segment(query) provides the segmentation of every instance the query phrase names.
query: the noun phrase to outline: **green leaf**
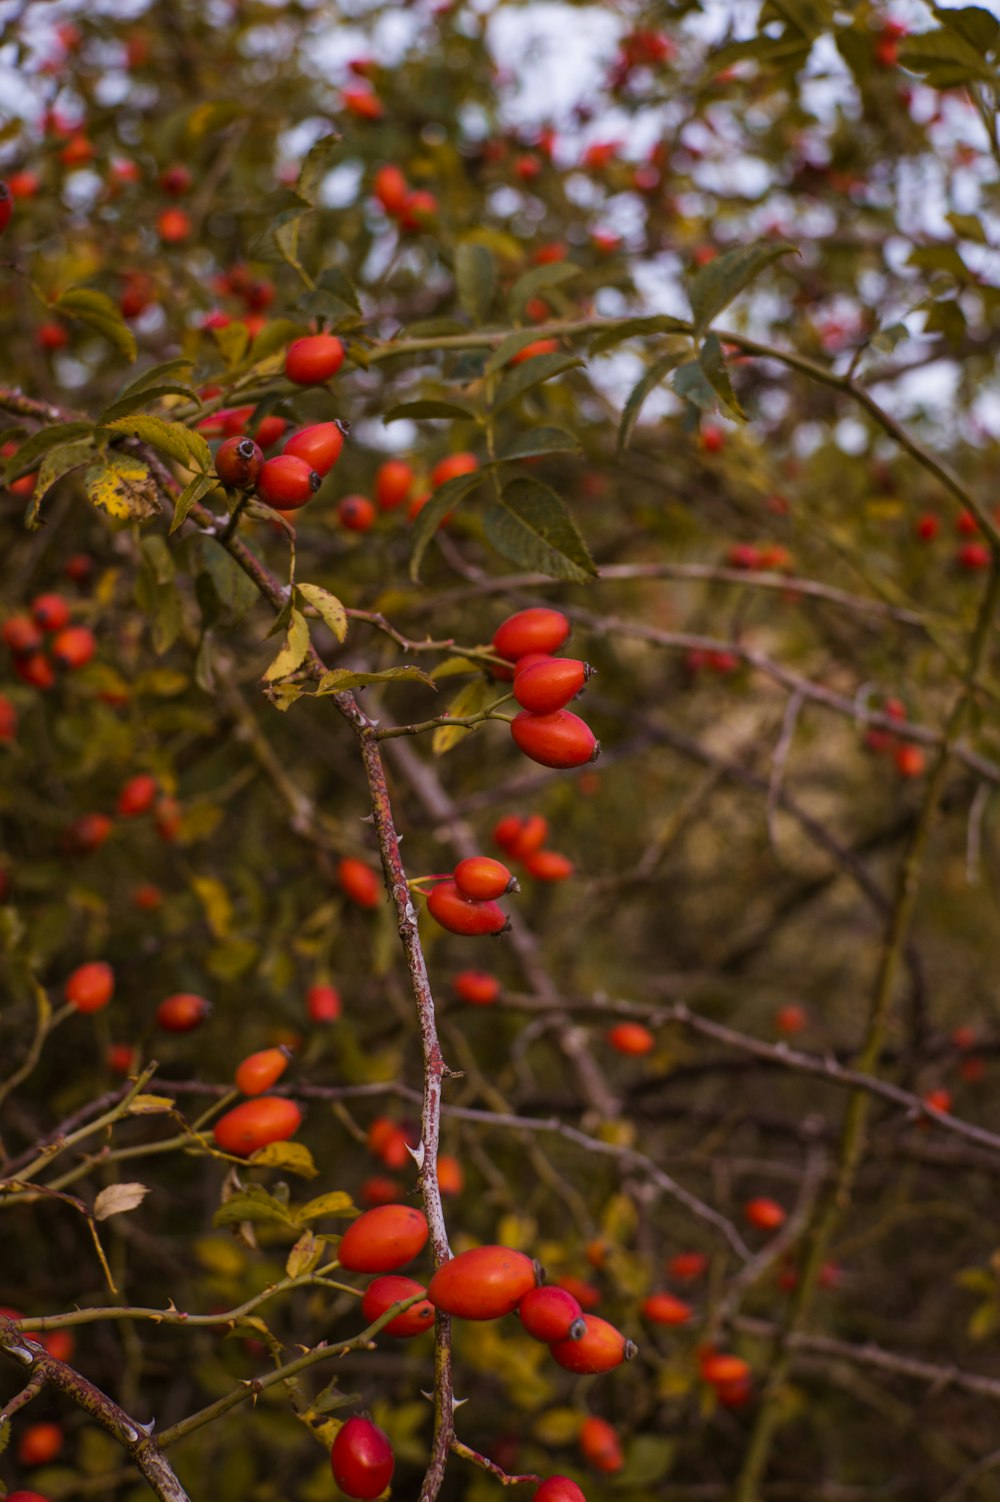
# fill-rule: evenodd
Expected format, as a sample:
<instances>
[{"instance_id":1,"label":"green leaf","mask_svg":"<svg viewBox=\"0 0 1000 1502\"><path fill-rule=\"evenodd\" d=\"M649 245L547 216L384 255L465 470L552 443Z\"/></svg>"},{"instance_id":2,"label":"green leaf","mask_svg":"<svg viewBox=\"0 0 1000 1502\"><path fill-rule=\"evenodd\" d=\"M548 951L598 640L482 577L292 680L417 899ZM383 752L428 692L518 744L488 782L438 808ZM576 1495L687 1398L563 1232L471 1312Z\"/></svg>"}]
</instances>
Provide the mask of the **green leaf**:
<instances>
[{"instance_id":1,"label":"green leaf","mask_svg":"<svg viewBox=\"0 0 1000 1502\"><path fill-rule=\"evenodd\" d=\"M362 312L357 292L351 280L339 267L331 266L325 268L320 274L317 281L317 290L331 294L357 314Z\"/></svg>"},{"instance_id":2,"label":"green leaf","mask_svg":"<svg viewBox=\"0 0 1000 1502\"><path fill-rule=\"evenodd\" d=\"M248 1185L220 1206L213 1215L213 1226L218 1227L230 1226L243 1221L275 1224L294 1227L296 1223L295 1216L286 1205L259 1185Z\"/></svg>"},{"instance_id":3,"label":"green leaf","mask_svg":"<svg viewBox=\"0 0 1000 1502\"><path fill-rule=\"evenodd\" d=\"M903 68L921 75L935 88L948 89L975 81L991 81L994 76L993 71L985 61L981 51L956 30L942 29L912 36L900 45L899 60Z\"/></svg>"},{"instance_id":4,"label":"green leaf","mask_svg":"<svg viewBox=\"0 0 1000 1502\"><path fill-rule=\"evenodd\" d=\"M327 1216L354 1217L358 1213L350 1195L342 1191L331 1191L317 1197L298 1207L295 1212L297 1223L306 1224Z\"/></svg>"},{"instance_id":5,"label":"green leaf","mask_svg":"<svg viewBox=\"0 0 1000 1502\"><path fill-rule=\"evenodd\" d=\"M93 505L115 519L141 522L149 519L161 510L155 482L147 466L132 455L120 454L109 454L104 462L89 469L84 478L87 495Z\"/></svg>"},{"instance_id":6,"label":"green leaf","mask_svg":"<svg viewBox=\"0 0 1000 1502\"><path fill-rule=\"evenodd\" d=\"M486 246L466 239L458 245L455 251L455 275L460 305L472 322L477 325L484 321L494 294L496 283L496 268L493 256Z\"/></svg>"},{"instance_id":7,"label":"green leaf","mask_svg":"<svg viewBox=\"0 0 1000 1502\"><path fill-rule=\"evenodd\" d=\"M448 707L447 713L454 718L466 717L478 713L497 696L497 687L479 674L473 681L463 686ZM467 735L472 733L472 727L444 725L434 729L431 741L431 748L434 755L443 755Z\"/></svg>"},{"instance_id":8,"label":"green leaf","mask_svg":"<svg viewBox=\"0 0 1000 1502\"><path fill-rule=\"evenodd\" d=\"M121 401L165 383L169 383L174 376L180 377L180 371L190 371L193 362L188 356L178 356L149 368L122 389L115 401Z\"/></svg>"},{"instance_id":9,"label":"green leaf","mask_svg":"<svg viewBox=\"0 0 1000 1502\"><path fill-rule=\"evenodd\" d=\"M446 515L482 482L480 471L451 478L436 489L431 498L419 513L413 527L413 541L410 565L410 577L416 582L419 578L420 567L426 550Z\"/></svg>"},{"instance_id":10,"label":"green leaf","mask_svg":"<svg viewBox=\"0 0 1000 1502\"><path fill-rule=\"evenodd\" d=\"M212 335L219 349L227 368L231 373L237 369L246 356L250 341L249 334L245 324L241 322L234 322L224 328L212 329Z\"/></svg>"},{"instance_id":11,"label":"green leaf","mask_svg":"<svg viewBox=\"0 0 1000 1502\"><path fill-rule=\"evenodd\" d=\"M487 361L484 367L484 374L492 374L506 366L510 360L528 346L538 342L539 336L536 329L518 329L507 335Z\"/></svg>"},{"instance_id":12,"label":"green leaf","mask_svg":"<svg viewBox=\"0 0 1000 1502\"><path fill-rule=\"evenodd\" d=\"M579 275L581 268L571 263L563 261L549 263L536 267L520 276L515 282L508 297L508 308L514 317L519 317L526 303L534 297L547 289L557 287Z\"/></svg>"},{"instance_id":13,"label":"green leaf","mask_svg":"<svg viewBox=\"0 0 1000 1502\"><path fill-rule=\"evenodd\" d=\"M299 230L302 219L313 210L291 211L278 217L273 230L274 242L282 258L298 275L302 281L308 284L308 277L298 255Z\"/></svg>"},{"instance_id":14,"label":"green leaf","mask_svg":"<svg viewBox=\"0 0 1000 1502\"><path fill-rule=\"evenodd\" d=\"M504 488L501 501L488 506L484 520L486 536L494 548L506 558L530 570L544 573L555 578L584 583L598 574L582 537L563 502L555 492L537 480L517 478Z\"/></svg>"},{"instance_id":15,"label":"green leaf","mask_svg":"<svg viewBox=\"0 0 1000 1502\"><path fill-rule=\"evenodd\" d=\"M137 342L135 336L126 323L117 305L104 293L85 287L73 287L64 292L53 305L55 310L67 317L84 323L103 335L123 353L129 361L134 361L137 354Z\"/></svg>"},{"instance_id":16,"label":"green leaf","mask_svg":"<svg viewBox=\"0 0 1000 1502\"><path fill-rule=\"evenodd\" d=\"M472 659L458 656L445 659L432 670L430 676L436 682L443 678L473 674L482 674L483 664Z\"/></svg>"},{"instance_id":17,"label":"green leaf","mask_svg":"<svg viewBox=\"0 0 1000 1502\"><path fill-rule=\"evenodd\" d=\"M945 27L961 36L980 54L996 50L1000 33L1000 21L995 14L979 6L968 6L951 9L935 5L931 7L936 18ZM914 38L914 42L919 42L920 38Z\"/></svg>"},{"instance_id":18,"label":"green leaf","mask_svg":"<svg viewBox=\"0 0 1000 1502\"><path fill-rule=\"evenodd\" d=\"M269 321L251 343L246 360L246 366L248 370L263 363L280 351L284 351L287 345L302 333L302 324L289 319L279 318Z\"/></svg>"},{"instance_id":19,"label":"green leaf","mask_svg":"<svg viewBox=\"0 0 1000 1502\"><path fill-rule=\"evenodd\" d=\"M392 408L383 415L383 424L388 425L399 420L444 419L457 420L477 419L475 410L456 402L431 399L423 399L404 403Z\"/></svg>"},{"instance_id":20,"label":"green leaf","mask_svg":"<svg viewBox=\"0 0 1000 1502\"><path fill-rule=\"evenodd\" d=\"M177 499L169 529L170 534L176 532L186 519L193 507L207 494L216 487L217 481L215 475L197 475L184 488Z\"/></svg>"},{"instance_id":21,"label":"green leaf","mask_svg":"<svg viewBox=\"0 0 1000 1502\"><path fill-rule=\"evenodd\" d=\"M745 421L745 414L739 403L733 390L721 343L716 334L710 333L706 338L699 354L699 364L706 379L728 413L739 421Z\"/></svg>"},{"instance_id":22,"label":"green leaf","mask_svg":"<svg viewBox=\"0 0 1000 1502\"><path fill-rule=\"evenodd\" d=\"M331 130L328 134L320 138L310 149L303 160L295 185L294 190L302 199L312 206L316 205L322 182L328 174L338 153L342 137L339 132Z\"/></svg>"},{"instance_id":23,"label":"green leaf","mask_svg":"<svg viewBox=\"0 0 1000 1502\"><path fill-rule=\"evenodd\" d=\"M795 251L796 247L786 242L760 241L753 244L736 248L719 256L700 269L691 280L688 294L695 320L695 331L699 336L726 306L759 276L766 267L782 256Z\"/></svg>"},{"instance_id":24,"label":"green leaf","mask_svg":"<svg viewBox=\"0 0 1000 1502\"><path fill-rule=\"evenodd\" d=\"M690 331L689 326L685 321L666 315L655 315L628 319L614 327L599 332L591 339L588 353L593 356L604 352L633 337L641 337L656 333L686 333Z\"/></svg>"},{"instance_id":25,"label":"green leaf","mask_svg":"<svg viewBox=\"0 0 1000 1502\"><path fill-rule=\"evenodd\" d=\"M615 1476L615 1489L652 1488L666 1476L672 1466L676 1451L675 1441L662 1435L648 1433L635 1435L628 1444L625 1467Z\"/></svg>"},{"instance_id":26,"label":"green leaf","mask_svg":"<svg viewBox=\"0 0 1000 1502\"><path fill-rule=\"evenodd\" d=\"M345 669L336 669L328 672L321 678L316 691L318 695L334 694L378 683L397 681L419 681L433 688L436 687L428 674L422 670L412 666L406 666L371 672L355 672Z\"/></svg>"},{"instance_id":27,"label":"green leaf","mask_svg":"<svg viewBox=\"0 0 1000 1502\"><path fill-rule=\"evenodd\" d=\"M293 609L290 615L290 622L284 645L263 676L264 682L274 682L292 673L301 665L309 651L310 643L308 624L305 617L300 611Z\"/></svg>"},{"instance_id":28,"label":"green leaf","mask_svg":"<svg viewBox=\"0 0 1000 1502\"><path fill-rule=\"evenodd\" d=\"M88 440L56 447L47 453L41 465L26 516L26 525L30 528L37 527L41 503L54 484L65 475L92 462L95 454L93 445Z\"/></svg>"},{"instance_id":29,"label":"green leaf","mask_svg":"<svg viewBox=\"0 0 1000 1502\"><path fill-rule=\"evenodd\" d=\"M279 1168L295 1174L300 1177L310 1179L318 1176L319 1171L309 1150L305 1145L291 1141L271 1143L257 1150L250 1155L248 1162L255 1167L268 1167Z\"/></svg>"},{"instance_id":30,"label":"green leaf","mask_svg":"<svg viewBox=\"0 0 1000 1502\"><path fill-rule=\"evenodd\" d=\"M498 412L533 388L573 368L579 367L585 364L580 358L560 352L537 355L508 371L502 379L493 403L493 411Z\"/></svg>"},{"instance_id":31,"label":"green leaf","mask_svg":"<svg viewBox=\"0 0 1000 1502\"><path fill-rule=\"evenodd\" d=\"M175 394L200 403L197 392L186 386L173 383L150 387L118 400L101 414L97 426L102 427L111 425L114 420L146 407L168 395Z\"/></svg>"},{"instance_id":32,"label":"green leaf","mask_svg":"<svg viewBox=\"0 0 1000 1502\"><path fill-rule=\"evenodd\" d=\"M618 434L618 451L622 451L628 446L645 402L650 394L683 359L688 350L684 349L671 351L655 360L636 384L625 403Z\"/></svg>"},{"instance_id":33,"label":"green leaf","mask_svg":"<svg viewBox=\"0 0 1000 1502\"><path fill-rule=\"evenodd\" d=\"M988 239L980 219L975 214L948 213L945 217L959 238L983 245L988 244Z\"/></svg>"},{"instance_id":34,"label":"green leaf","mask_svg":"<svg viewBox=\"0 0 1000 1502\"><path fill-rule=\"evenodd\" d=\"M716 395L703 370L699 361L690 361L680 366L673 377L671 384L676 394L702 411L715 412L718 406Z\"/></svg>"},{"instance_id":35,"label":"green leaf","mask_svg":"<svg viewBox=\"0 0 1000 1502\"><path fill-rule=\"evenodd\" d=\"M348 625L347 616L342 602L334 595L320 586L306 583L297 585L298 591L310 605L316 609L321 618L340 643L346 639Z\"/></svg>"},{"instance_id":36,"label":"green leaf","mask_svg":"<svg viewBox=\"0 0 1000 1502\"><path fill-rule=\"evenodd\" d=\"M4 484L35 468L37 459L50 449L67 444L93 432L92 425L86 422L68 422L54 424L31 435L6 462L2 471Z\"/></svg>"},{"instance_id":37,"label":"green leaf","mask_svg":"<svg viewBox=\"0 0 1000 1502\"><path fill-rule=\"evenodd\" d=\"M148 414L132 414L104 424L108 428L134 436L175 460L189 467L196 467L204 473L212 470L213 461L210 448L202 435L179 423L170 422Z\"/></svg>"},{"instance_id":38,"label":"green leaf","mask_svg":"<svg viewBox=\"0 0 1000 1502\"><path fill-rule=\"evenodd\" d=\"M574 436L558 428L549 426L540 426L528 430L516 436L510 443L506 445L498 457L502 462L555 453L580 452L580 444Z\"/></svg>"}]
</instances>

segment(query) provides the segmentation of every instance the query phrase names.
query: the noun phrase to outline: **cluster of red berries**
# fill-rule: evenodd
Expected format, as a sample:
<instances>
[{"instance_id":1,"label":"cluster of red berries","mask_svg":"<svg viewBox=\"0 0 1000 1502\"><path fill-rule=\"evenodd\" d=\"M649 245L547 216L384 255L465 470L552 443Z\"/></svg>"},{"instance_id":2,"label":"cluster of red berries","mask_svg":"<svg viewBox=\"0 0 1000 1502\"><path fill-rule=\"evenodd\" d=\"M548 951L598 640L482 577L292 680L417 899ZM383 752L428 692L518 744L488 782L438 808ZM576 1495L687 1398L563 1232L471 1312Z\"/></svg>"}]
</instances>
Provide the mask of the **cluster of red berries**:
<instances>
[{"instance_id":1,"label":"cluster of red berries","mask_svg":"<svg viewBox=\"0 0 1000 1502\"><path fill-rule=\"evenodd\" d=\"M488 856L479 855L459 861L449 879L439 879L428 895L427 904L429 913L446 931L463 936L496 935L505 932L509 926L508 919L496 899L505 894L519 891L517 880L504 864Z\"/></svg>"},{"instance_id":2,"label":"cluster of red berries","mask_svg":"<svg viewBox=\"0 0 1000 1502\"><path fill-rule=\"evenodd\" d=\"M926 769L926 754L922 747L911 741L898 737L892 732L880 727L870 727L865 735L864 742L867 749L878 755L883 755L892 759L901 777L914 778L922 776ZM903 724L907 718L906 707L899 698L889 697L884 704L881 712L888 718Z\"/></svg>"},{"instance_id":3,"label":"cluster of red berries","mask_svg":"<svg viewBox=\"0 0 1000 1502\"><path fill-rule=\"evenodd\" d=\"M289 511L298 509L310 500L339 457L343 447L346 430L340 422L332 421L309 426L294 433L288 438L280 455L267 460L259 443L249 436L231 436L221 444L215 456L216 472L224 485L246 492L254 490L258 498L276 510Z\"/></svg>"},{"instance_id":4,"label":"cluster of red berries","mask_svg":"<svg viewBox=\"0 0 1000 1502\"><path fill-rule=\"evenodd\" d=\"M90 661L96 650L95 637L87 627L70 625L70 607L64 598L57 594L42 594L32 601L30 612L9 617L0 631L0 637L11 652L13 672L25 683L43 690L52 688L56 680L56 668L73 671L83 667Z\"/></svg>"},{"instance_id":5,"label":"cluster of red berries","mask_svg":"<svg viewBox=\"0 0 1000 1502\"><path fill-rule=\"evenodd\" d=\"M492 638L492 650L510 666L493 668L494 677L513 683L513 696L522 707L511 723L511 732L516 745L529 758L545 766L562 769L576 767L595 760L600 753L600 746L586 722L563 707L584 688L593 671L586 662L554 656L570 634L570 623L565 615L548 607L532 607L504 619Z\"/></svg>"},{"instance_id":6,"label":"cluster of red berries","mask_svg":"<svg viewBox=\"0 0 1000 1502\"><path fill-rule=\"evenodd\" d=\"M375 173L373 188L375 199L390 218L395 219L401 231L408 233L417 233L432 221L438 210L437 200L430 191L410 188L401 169L389 163Z\"/></svg>"},{"instance_id":7,"label":"cluster of red berries","mask_svg":"<svg viewBox=\"0 0 1000 1502\"><path fill-rule=\"evenodd\" d=\"M556 882L569 878L574 872L573 862L559 852L543 848L549 833L549 822L540 814L525 816L507 815L494 826L492 836L496 845L510 857L522 863L526 872L538 881Z\"/></svg>"},{"instance_id":8,"label":"cluster of red berries","mask_svg":"<svg viewBox=\"0 0 1000 1502\"><path fill-rule=\"evenodd\" d=\"M955 566L967 572L977 572L990 566L992 555L990 547L980 539L961 543L954 553ZM936 539L941 529L941 519L932 511L920 515L914 524L914 531L918 541L930 543ZM975 539L980 530L979 522L972 512L963 509L956 518L956 530L960 536Z\"/></svg>"},{"instance_id":9,"label":"cluster of red berries","mask_svg":"<svg viewBox=\"0 0 1000 1502\"><path fill-rule=\"evenodd\" d=\"M779 544L758 545L745 543L731 545L727 553L727 563L732 569L781 572L792 569L793 559L787 548Z\"/></svg>"}]
</instances>

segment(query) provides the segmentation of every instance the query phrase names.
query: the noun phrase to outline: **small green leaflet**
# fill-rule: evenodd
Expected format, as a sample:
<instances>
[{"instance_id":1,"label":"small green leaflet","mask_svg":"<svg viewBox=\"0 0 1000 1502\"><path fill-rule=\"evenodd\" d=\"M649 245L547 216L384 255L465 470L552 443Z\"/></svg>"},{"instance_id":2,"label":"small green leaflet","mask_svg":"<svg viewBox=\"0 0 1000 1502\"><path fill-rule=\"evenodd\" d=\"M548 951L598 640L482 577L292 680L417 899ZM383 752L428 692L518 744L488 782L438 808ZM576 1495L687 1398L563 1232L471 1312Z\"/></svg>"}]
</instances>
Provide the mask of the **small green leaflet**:
<instances>
[{"instance_id":1,"label":"small green leaflet","mask_svg":"<svg viewBox=\"0 0 1000 1502\"><path fill-rule=\"evenodd\" d=\"M556 453L574 453L580 451L580 444L574 436L558 428L550 426L539 426L518 434L503 450L498 456L499 461L510 461Z\"/></svg>"},{"instance_id":2,"label":"small green leaflet","mask_svg":"<svg viewBox=\"0 0 1000 1502\"><path fill-rule=\"evenodd\" d=\"M419 578L420 567L426 550L445 516L470 492L480 484L482 477L478 471L470 474L457 476L447 481L437 489L417 517L413 530L413 544L410 565L410 577L416 582Z\"/></svg>"},{"instance_id":3,"label":"small green leaflet","mask_svg":"<svg viewBox=\"0 0 1000 1502\"><path fill-rule=\"evenodd\" d=\"M87 440L60 445L47 452L39 469L34 491L26 515L26 525L33 529L39 525L39 512L43 500L56 481L72 471L92 463L95 453L92 443Z\"/></svg>"},{"instance_id":4,"label":"small green leaflet","mask_svg":"<svg viewBox=\"0 0 1000 1502\"><path fill-rule=\"evenodd\" d=\"M543 264L525 273L516 280L508 298L508 308L515 317L519 316L527 302L544 290L556 287L580 274L580 268L568 261Z\"/></svg>"},{"instance_id":5,"label":"small green leaflet","mask_svg":"<svg viewBox=\"0 0 1000 1502\"><path fill-rule=\"evenodd\" d=\"M118 418L104 425L108 428L134 436L175 460L189 467L196 467L204 473L212 470L213 462L210 448L202 436L182 424L170 422L148 414L133 414Z\"/></svg>"},{"instance_id":6,"label":"small green leaflet","mask_svg":"<svg viewBox=\"0 0 1000 1502\"><path fill-rule=\"evenodd\" d=\"M218 479L213 475L198 475L188 483L177 498L169 530L171 534L178 530L185 520L194 506L210 491L215 488Z\"/></svg>"},{"instance_id":7,"label":"small green leaflet","mask_svg":"<svg viewBox=\"0 0 1000 1502\"><path fill-rule=\"evenodd\" d=\"M695 332L698 336L706 330L714 318L770 264L784 255L796 251L796 246L786 242L760 241L750 245L738 247L719 256L700 269L691 281L688 294L695 320Z\"/></svg>"},{"instance_id":8,"label":"small green leaflet","mask_svg":"<svg viewBox=\"0 0 1000 1502\"><path fill-rule=\"evenodd\" d=\"M496 287L496 268L493 256L486 246L467 239L458 245L455 252L455 273L459 300L463 310L474 324L481 324L486 317Z\"/></svg>"},{"instance_id":9,"label":"small green leaflet","mask_svg":"<svg viewBox=\"0 0 1000 1502\"><path fill-rule=\"evenodd\" d=\"M503 377L493 403L493 411L498 412L533 388L569 370L583 365L583 361L577 357L558 352L537 355L508 371Z\"/></svg>"},{"instance_id":10,"label":"small green leaflet","mask_svg":"<svg viewBox=\"0 0 1000 1502\"><path fill-rule=\"evenodd\" d=\"M347 669L336 669L326 673L320 680L316 691L317 695L328 695L364 687L373 684L396 681L418 681L436 689L435 684L426 672L415 667L406 666L371 672L353 672Z\"/></svg>"},{"instance_id":11,"label":"small green leaflet","mask_svg":"<svg viewBox=\"0 0 1000 1502\"><path fill-rule=\"evenodd\" d=\"M699 367L724 408L727 414L739 421L746 421L745 415L734 393L720 340L716 334L710 333L705 339L699 355Z\"/></svg>"},{"instance_id":12,"label":"small green leaflet","mask_svg":"<svg viewBox=\"0 0 1000 1502\"><path fill-rule=\"evenodd\" d=\"M420 399L397 405L385 413L382 420L385 425L401 420L443 419L452 420L477 420L477 415L472 408L454 402L435 399Z\"/></svg>"},{"instance_id":13,"label":"small green leaflet","mask_svg":"<svg viewBox=\"0 0 1000 1502\"><path fill-rule=\"evenodd\" d=\"M73 287L64 292L53 305L54 309L65 316L84 323L104 336L122 352L129 361L134 361L137 354L137 342L135 336L126 324L118 307L107 295L94 289L83 287Z\"/></svg>"},{"instance_id":14,"label":"small green leaflet","mask_svg":"<svg viewBox=\"0 0 1000 1502\"><path fill-rule=\"evenodd\" d=\"M625 403L618 434L618 448L620 453L628 446L645 402L650 394L684 359L689 350L686 342L683 348L671 351L656 359L636 384Z\"/></svg>"},{"instance_id":15,"label":"small green leaflet","mask_svg":"<svg viewBox=\"0 0 1000 1502\"><path fill-rule=\"evenodd\" d=\"M67 444L92 432L91 424L84 422L57 423L40 430L27 439L7 461L3 469L4 484L33 469L38 458L50 449Z\"/></svg>"},{"instance_id":16,"label":"small green leaflet","mask_svg":"<svg viewBox=\"0 0 1000 1502\"><path fill-rule=\"evenodd\" d=\"M598 574L583 539L562 500L552 489L537 480L517 478L504 487L501 501L491 504L485 513L484 525L487 538L496 550L511 561L528 569L573 582L587 583Z\"/></svg>"},{"instance_id":17,"label":"small green leaflet","mask_svg":"<svg viewBox=\"0 0 1000 1502\"><path fill-rule=\"evenodd\" d=\"M480 672L473 681L463 686L448 707L448 715L457 718L467 717L483 710L497 695L497 686L485 679ZM433 731L431 746L434 755L443 755L473 731L473 727L442 725Z\"/></svg>"}]
</instances>

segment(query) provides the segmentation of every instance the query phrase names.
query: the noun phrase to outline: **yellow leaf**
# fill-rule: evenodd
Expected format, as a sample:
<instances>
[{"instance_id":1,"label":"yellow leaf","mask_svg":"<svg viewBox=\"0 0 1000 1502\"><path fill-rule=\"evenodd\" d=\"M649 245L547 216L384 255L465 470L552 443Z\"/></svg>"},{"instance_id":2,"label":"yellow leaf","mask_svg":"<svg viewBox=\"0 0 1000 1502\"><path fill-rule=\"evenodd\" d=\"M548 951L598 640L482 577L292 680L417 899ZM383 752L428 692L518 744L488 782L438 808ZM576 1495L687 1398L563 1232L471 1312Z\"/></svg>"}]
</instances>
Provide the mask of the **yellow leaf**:
<instances>
[{"instance_id":1,"label":"yellow leaf","mask_svg":"<svg viewBox=\"0 0 1000 1502\"><path fill-rule=\"evenodd\" d=\"M223 939L230 933L232 924L232 905L226 889L220 881L212 877L191 876L191 886L201 902L210 931L215 939Z\"/></svg>"},{"instance_id":2,"label":"yellow leaf","mask_svg":"<svg viewBox=\"0 0 1000 1502\"><path fill-rule=\"evenodd\" d=\"M144 521L159 513L160 507L154 480L146 465L129 455L115 453L109 455L103 464L94 466L86 471L84 481L88 497L95 506L116 520L125 521Z\"/></svg>"}]
</instances>

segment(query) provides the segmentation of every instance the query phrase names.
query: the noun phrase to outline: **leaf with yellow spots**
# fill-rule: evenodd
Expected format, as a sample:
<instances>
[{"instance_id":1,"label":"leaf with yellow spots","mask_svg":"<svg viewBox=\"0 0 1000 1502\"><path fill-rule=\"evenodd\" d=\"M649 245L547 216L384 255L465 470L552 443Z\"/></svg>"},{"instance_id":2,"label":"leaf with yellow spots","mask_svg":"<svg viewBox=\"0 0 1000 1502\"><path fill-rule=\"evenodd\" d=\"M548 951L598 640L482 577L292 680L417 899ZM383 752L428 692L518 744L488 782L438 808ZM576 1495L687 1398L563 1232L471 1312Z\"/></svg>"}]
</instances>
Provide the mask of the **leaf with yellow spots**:
<instances>
[{"instance_id":1,"label":"leaf with yellow spots","mask_svg":"<svg viewBox=\"0 0 1000 1502\"><path fill-rule=\"evenodd\" d=\"M103 463L87 470L84 479L87 496L95 506L116 520L144 522L157 514L160 509L153 477L145 464L128 454L109 454Z\"/></svg>"}]
</instances>

